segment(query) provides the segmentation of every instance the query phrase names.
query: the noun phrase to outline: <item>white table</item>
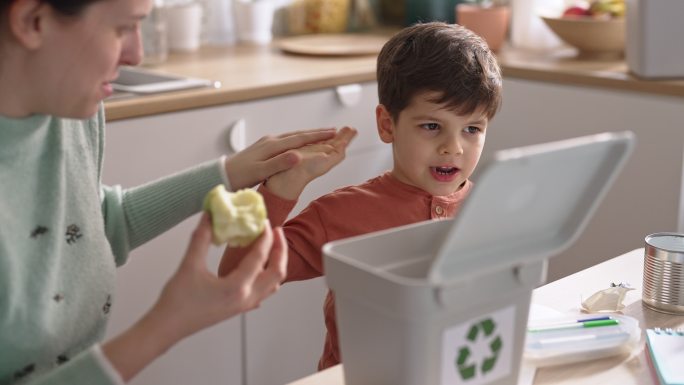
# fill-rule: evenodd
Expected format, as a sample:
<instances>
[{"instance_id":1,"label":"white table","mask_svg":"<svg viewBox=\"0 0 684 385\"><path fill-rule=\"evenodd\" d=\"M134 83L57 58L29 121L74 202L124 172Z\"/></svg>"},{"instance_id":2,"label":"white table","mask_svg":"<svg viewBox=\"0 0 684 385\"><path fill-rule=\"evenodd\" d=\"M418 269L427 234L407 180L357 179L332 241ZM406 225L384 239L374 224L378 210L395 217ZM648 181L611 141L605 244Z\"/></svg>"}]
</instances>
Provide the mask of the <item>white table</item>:
<instances>
[{"instance_id":1,"label":"white table","mask_svg":"<svg viewBox=\"0 0 684 385\"><path fill-rule=\"evenodd\" d=\"M637 319L642 330L641 346L631 354L606 358L582 363L538 369L534 383L536 385L556 384L589 385L599 384L604 385L612 384L619 385L654 385L643 351L644 345L644 332L645 328L661 327L684 328L684 317L655 312L642 305L641 293L644 249L637 249L533 290L532 303L545 306L566 313L574 313L579 312L581 301L597 291L609 287L610 283L628 282L636 289L627 293L624 302L625 307L621 313ZM288 385L344 385L342 365L333 367L291 383Z\"/></svg>"}]
</instances>

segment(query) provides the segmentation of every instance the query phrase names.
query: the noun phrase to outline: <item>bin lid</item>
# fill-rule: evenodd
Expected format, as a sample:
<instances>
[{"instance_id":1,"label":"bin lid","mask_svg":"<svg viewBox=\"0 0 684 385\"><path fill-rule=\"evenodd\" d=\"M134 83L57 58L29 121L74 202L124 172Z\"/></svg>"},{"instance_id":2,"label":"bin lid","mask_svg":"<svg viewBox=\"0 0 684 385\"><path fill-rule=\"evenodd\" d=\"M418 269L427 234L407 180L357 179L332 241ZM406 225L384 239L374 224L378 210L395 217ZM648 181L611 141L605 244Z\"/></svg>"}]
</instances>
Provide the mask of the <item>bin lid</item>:
<instances>
[{"instance_id":1,"label":"bin lid","mask_svg":"<svg viewBox=\"0 0 684 385\"><path fill-rule=\"evenodd\" d=\"M611 185L631 152L636 140L631 132L614 132L593 135L530 146L499 151L481 165L473 190L454 220L430 267L428 279L437 284L478 277L493 270L539 261L557 254L571 245L579 235Z\"/></svg>"}]
</instances>

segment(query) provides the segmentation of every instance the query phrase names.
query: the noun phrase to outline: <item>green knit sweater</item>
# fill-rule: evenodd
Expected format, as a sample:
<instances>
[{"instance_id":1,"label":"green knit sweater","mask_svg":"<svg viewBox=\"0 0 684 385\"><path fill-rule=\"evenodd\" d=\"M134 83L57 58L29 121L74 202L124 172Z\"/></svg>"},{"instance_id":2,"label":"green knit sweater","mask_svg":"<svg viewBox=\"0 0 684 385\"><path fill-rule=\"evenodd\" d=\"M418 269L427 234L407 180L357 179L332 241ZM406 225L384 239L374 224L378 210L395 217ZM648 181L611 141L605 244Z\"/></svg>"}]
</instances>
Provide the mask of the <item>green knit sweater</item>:
<instances>
[{"instance_id":1,"label":"green knit sweater","mask_svg":"<svg viewBox=\"0 0 684 385\"><path fill-rule=\"evenodd\" d=\"M102 109L90 120L74 120L45 116L11 119L0 116L0 384L116 384L122 382L103 357L97 344L102 338L114 298L115 268L126 262L129 251L151 239L200 210L204 195L216 184L227 183L221 162L216 160L136 188L107 187L101 184L104 118Z\"/></svg>"}]
</instances>

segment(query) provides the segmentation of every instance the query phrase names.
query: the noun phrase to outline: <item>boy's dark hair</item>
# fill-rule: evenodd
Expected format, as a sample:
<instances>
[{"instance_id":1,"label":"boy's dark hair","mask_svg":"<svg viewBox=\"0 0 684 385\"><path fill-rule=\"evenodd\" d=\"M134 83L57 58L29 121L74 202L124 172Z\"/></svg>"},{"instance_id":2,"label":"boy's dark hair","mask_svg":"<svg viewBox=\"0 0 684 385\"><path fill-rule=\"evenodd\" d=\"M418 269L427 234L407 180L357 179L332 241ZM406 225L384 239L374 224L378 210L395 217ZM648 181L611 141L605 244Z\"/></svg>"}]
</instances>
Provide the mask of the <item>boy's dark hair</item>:
<instances>
[{"instance_id":1,"label":"boy's dark hair","mask_svg":"<svg viewBox=\"0 0 684 385\"><path fill-rule=\"evenodd\" d=\"M377 73L379 101L388 111L395 120L416 94L425 91L436 91L442 95L432 102L444 103L461 115L469 115L481 108L489 120L495 115L501 103L501 94L502 82L500 69L494 55L482 38L462 26L437 22L415 24L402 30L395 35L383 46L377 61Z\"/></svg>"}]
</instances>

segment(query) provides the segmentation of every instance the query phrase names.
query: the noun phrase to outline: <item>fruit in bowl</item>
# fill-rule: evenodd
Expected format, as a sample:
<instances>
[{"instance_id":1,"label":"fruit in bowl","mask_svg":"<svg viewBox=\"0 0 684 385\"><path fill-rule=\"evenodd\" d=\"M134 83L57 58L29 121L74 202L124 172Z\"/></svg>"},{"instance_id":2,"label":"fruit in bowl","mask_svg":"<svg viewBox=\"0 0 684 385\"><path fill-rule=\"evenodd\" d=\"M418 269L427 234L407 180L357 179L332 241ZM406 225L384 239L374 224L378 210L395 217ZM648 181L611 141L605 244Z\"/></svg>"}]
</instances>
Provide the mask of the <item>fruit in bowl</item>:
<instances>
[{"instance_id":1,"label":"fruit in bowl","mask_svg":"<svg viewBox=\"0 0 684 385\"><path fill-rule=\"evenodd\" d=\"M561 16L566 18L589 17L596 19L603 19L622 18L625 14L625 0L593 0L590 2L578 2L566 8Z\"/></svg>"},{"instance_id":2,"label":"fruit in bowl","mask_svg":"<svg viewBox=\"0 0 684 385\"><path fill-rule=\"evenodd\" d=\"M565 9L560 17L541 16L546 25L565 43L578 49L580 57L590 59L616 59L622 57L625 44L624 0L594 0L589 3L577 3Z\"/></svg>"},{"instance_id":3,"label":"fruit in bowl","mask_svg":"<svg viewBox=\"0 0 684 385\"><path fill-rule=\"evenodd\" d=\"M577 17L592 16L588 7L583 7L578 5L574 5L569 7L564 11L562 16L565 17Z\"/></svg>"}]
</instances>

